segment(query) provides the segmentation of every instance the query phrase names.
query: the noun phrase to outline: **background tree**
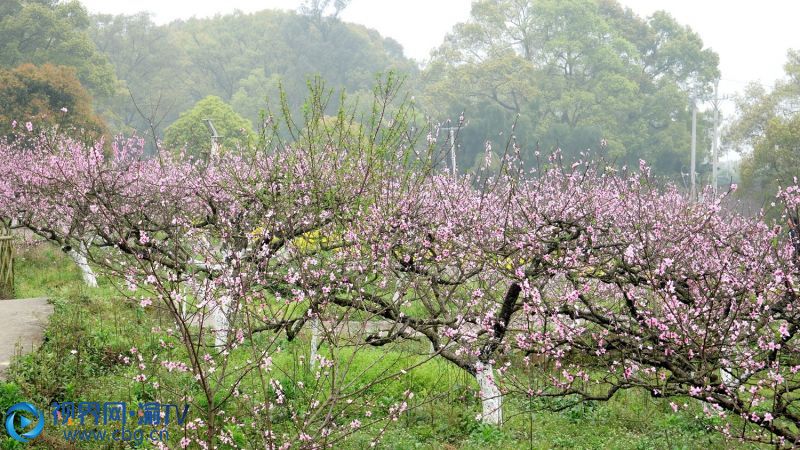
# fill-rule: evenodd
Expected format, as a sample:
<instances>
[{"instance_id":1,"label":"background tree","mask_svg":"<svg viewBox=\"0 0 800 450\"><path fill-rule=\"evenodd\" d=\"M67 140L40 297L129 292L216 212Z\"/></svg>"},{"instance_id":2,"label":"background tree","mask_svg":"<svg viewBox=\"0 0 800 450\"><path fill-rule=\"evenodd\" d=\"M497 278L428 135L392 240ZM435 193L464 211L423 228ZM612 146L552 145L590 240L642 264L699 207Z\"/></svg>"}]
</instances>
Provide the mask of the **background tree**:
<instances>
[{"instance_id":1,"label":"background tree","mask_svg":"<svg viewBox=\"0 0 800 450\"><path fill-rule=\"evenodd\" d=\"M726 133L726 140L737 150L745 154L741 163L741 174L744 194L760 200L774 195L779 186L786 186L793 183L795 177L800 176L800 110L800 52L791 49L787 56L787 62L784 67L786 78L776 82L772 90L768 91L759 85L753 84L747 87L743 95L739 96L736 101L738 116Z\"/></svg>"},{"instance_id":2,"label":"background tree","mask_svg":"<svg viewBox=\"0 0 800 450\"><path fill-rule=\"evenodd\" d=\"M95 97L106 97L112 95L115 89L114 69L103 54L98 51L86 32L90 24L89 17L85 8L76 0L64 2L56 0L6 0L0 6L0 66L8 68L15 67L23 63L30 63L41 65L46 63L74 67L81 82Z\"/></svg>"},{"instance_id":3,"label":"background tree","mask_svg":"<svg viewBox=\"0 0 800 450\"><path fill-rule=\"evenodd\" d=\"M155 25L147 14L128 16L93 15L90 34L96 45L113 63L121 85L110 104L110 121L116 130L161 137L165 129L196 102L209 95L216 95L253 123L261 123L260 112L269 104L278 105L282 89L294 114L299 114L309 79L320 75L332 88L360 94L369 99L376 74L395 69L407 74L416 72L415 64L403 56L401 46L395 41L381 36L378 32L359 25L345 23L325 12L315 19L309 15L288 11L267 10L250 14L238 12L213 18L178 21L162 26ZM328 2L321 2L317 5L327 9Z\"/></svg>"},{"instance_id":4,"label":"background tree","mask_svg":"<svg viewBox=\"0 0 800 450\"><path fill-rule=\"evenodd\" d=\"M534 149L537 142L546 149L560 147L569 158L588 148L597 148L601 138L607 142L609 155L631 165L641 158L652 161L655 167L666 173L679 173L689 146L689 97L703 95L718 75L718 56L704 46L698 35L662 11L645 20L611 0L483 0L473 3L470 21L455 26L422 75L423 105L437 117L453 117L464 111L471 122L463 131L464 152L460 157L462 165L472 166L487 139L493 139L501 129L516 121L515 135L525 148Z\"/></svg>"},{"instance_id":5,"label":"background tree","mask_svg":"<svg viewBox=\"0 0 800 450\"><path fill-rule=\"evenodd\" d=\"M315 20L321 20L325 17L326 13L330 15L330 17L337 18L340 13L347 7L351 0L305 0L301 5L299 9L301 13L315 18Z\"/></svg>"},{"instance_id":6,"label":"background tree","mask_svg":"<svg viewBox=\"0 0 800 450\"><path fill-rule=\"evenodd\" d=\"M103 100L104 112L113 130L130 135L135 132L142 136L160 138L165 126L177 118L178 113L189 108L194 103L188 86L185 53L176 45L174 36L170 35L166 27L156 26L147 12L134 15L96 15L91 17L92 25L89 32L99 51L103 53L112 64L119 82L113 96Z\"/></svg>"},{"instance_id":7,"label":"background tree","mask_svg":"<svg viewBox=\"0 0 800 450\"><path fill-rule=\"evenodd\" d=\"M15 132L14 128L20 129L30 123L37 131L54 131L89 142L99 139L106 129L104 122L93 110L91 95L81 86L74 68L47 64L40 66L24 64L12 70L0 69L0 97L4 98L0 106L0 135L11 137Z\"/></svg>"},{"instance_id":8,"label":"background tree","mask_svg":"<svg viewBox=\"0 0 800 450\"><path fill-rule=\"evenodd\" d=\"M255 138L250 122L238 115L231 107L215 96L209 96L199 102L191 109L181 114L178 120L168 127L165 131L164 145L168 148L177 151L184 149L190 154L196 156L208 155L212 146L211 134L206 125L206 119L211 119L220 137L218 142L223 149L231 149L246 146Z\"/></svg>"}]
</instances>

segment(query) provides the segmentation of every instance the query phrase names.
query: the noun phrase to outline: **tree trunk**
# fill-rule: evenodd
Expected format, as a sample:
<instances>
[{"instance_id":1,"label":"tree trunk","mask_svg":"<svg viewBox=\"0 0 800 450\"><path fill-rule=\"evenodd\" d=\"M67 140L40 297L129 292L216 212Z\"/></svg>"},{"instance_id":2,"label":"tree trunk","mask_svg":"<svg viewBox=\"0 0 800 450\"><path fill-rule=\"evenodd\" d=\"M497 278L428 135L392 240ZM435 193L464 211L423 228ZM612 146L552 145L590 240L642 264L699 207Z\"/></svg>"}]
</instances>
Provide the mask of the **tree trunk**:
<instances>
[{"instance_id":1,"label":"tree trunk","mask_svg":"<svg viewBox=\"0 0 800 450\"><path fill-rule=\"evenodd\" d=\"M483 423L500 426L502 422L502 397L494 376L493 366L490 364L484 364L479 361L476 365L476 378L479 385L482 404L482 409L481 420Z\"/></svg>"},{"instance_id":2,"label":"tree trunk","mask_svg":"<svg viewBox=\"0 0 800 450\"><path fill-rule=\"evenodd\" d=\"M733 375L725 369L721 369L720 371L723 382L726 386L730 387L732 383L733 383L735 379Z\"/></svg>"},{"instance_id":3,"label":"tree trunk","mask_svg":"<svg viewBox=\"0 0 800 450\"><path fill-rule=\"evenodd\" d=\"M188 297L187 297L185 285L182 285L181 290L181 294L180 299L177 305L176 305L179 316L182 322L187 320L187 309Z\"/></svg>"},{"instance_id":4,"label":"tree trunk","mask_svg":"<svg viewBox=\"0 0 800 450\"><path fill-rule=\"evenodd\" d=\"M319 342L320 326L319 318L315 316L311 322L311 329L312 333L311 337L310 352L309 367L313 369L318 363L317 359Z\"/></svg>"},{"instance_id":5,"label":"tree trunk","mask_svg":"<svg viewBox=\"0 0 800 450\"><path fill-rule=\"evenodd\" d=\"M229 329L228 311L229 301L225 295L219 301L219 305L214 311L215 344L218 347L222 347L226 346Z\"/></svg>"},{"instance_id":6,"label":"tree trunk","mask_svg":"<svg viewBox=\"0 0 800 450\"><path fill-rule=\"evenodd\" d=\"M81 241L80 246L80 252L79 252L72 248L67 253L80 269L82 273L83 279L86 285L93 288L97 286L97 280L95 274L89 264L86 255L88 251L85 243Z\"/></svg>"}]
</instances>

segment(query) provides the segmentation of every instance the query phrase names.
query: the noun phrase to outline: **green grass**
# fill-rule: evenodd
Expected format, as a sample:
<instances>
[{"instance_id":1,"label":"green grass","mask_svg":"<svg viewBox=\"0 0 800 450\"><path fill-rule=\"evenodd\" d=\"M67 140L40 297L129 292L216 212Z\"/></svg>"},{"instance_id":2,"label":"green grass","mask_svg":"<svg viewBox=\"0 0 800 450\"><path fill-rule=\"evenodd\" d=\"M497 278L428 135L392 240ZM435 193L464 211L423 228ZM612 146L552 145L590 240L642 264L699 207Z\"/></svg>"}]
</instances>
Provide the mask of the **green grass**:
<instances>
[{"instance_id":1,"label":"green grass","mask_svg":"<svg viewBox=\"0 0 800 450\"><path fill-rule=\"evenodd\" d=\"M388 449L518 449L522 448L631 449L756 448L723 439L720 435L706 430L710 424L702 418L700 405L693 403L676 413L671 410L668 400L653 399L640 391L621 392L610 401L580 405L560 412L542 412L542 406L558 406L555 402L509 398L504 405L505 425L501 428L483 425L475 419L480 409L474 378L444 360L427 358L425 344L410 342L379 348L347 347L332 351L324 345L320 353L346 363L347 373L340 373L337 380L354 401L353 406L340 409L337 422L345 425L355 418L363 419L366 407L378 415L410 389L415 395L408 410L388 429L377 447ZM133 381L138 369L121 363L118 355L130 355L129 349L136 346L143 354L181 360L185 352L175 339L176 348L165 351L160 341L164 336L150 332L154 326L170 327L169 317L126 300L108 281L101 278L99 289L83 288L79 271L61 251L48 245L41 245L18 254L16 287L19 297L50 296L56 306L41 349L14 361L8 373L8 383L0 383L0 411L23 399L43 406L54 400L121 401L174 401L178 392L200 397L196 383L186 374L167 373L156 364L147 363L149 378L161 380L161 387ZM230 354L228 364L240 364L252 357L252 346L282 349L273 353L274 369L268 376L281 381L289 404L305 405L305 393L292 383L299 379L311 387L315 382L312 373L298 363L301 355L307 357L308 343L306 334L293 341L264 333ZM334 448L367 449L376 430L366 428L336 443ZM52 427L45 427L45 433L27 448L69 448ZM259 380L255 372L242 381L242 390L258 391ZM229 429L237 442L244 443L251 430L233 425ZM247 402L233 399L224 407L231 416L248 406ZM407 373L368 387L365 383L413 366ZM291 421L277 412L271 419L276 428L291 427ZM20 444L2 435L1 448L22 448ZM323 379L319 384L322 400L331 384ZM169 443L175 447L179 435Z\"/></svg>"},{"instance_id":2,"label":"green grass","mask_svg":"<svg viewBox=\"0 0 800 450\"><path fill-rule=\"evenodd\" d=\"M14 286L16 298L25 298L51 296L57 296L80 285L81 281L80 271L76 265L70 264L69 260L63 252L55 246L43 244L39 244L23 250L18 250L14 260L15 270L15 281Z\"/></svg>"}]
</instances>

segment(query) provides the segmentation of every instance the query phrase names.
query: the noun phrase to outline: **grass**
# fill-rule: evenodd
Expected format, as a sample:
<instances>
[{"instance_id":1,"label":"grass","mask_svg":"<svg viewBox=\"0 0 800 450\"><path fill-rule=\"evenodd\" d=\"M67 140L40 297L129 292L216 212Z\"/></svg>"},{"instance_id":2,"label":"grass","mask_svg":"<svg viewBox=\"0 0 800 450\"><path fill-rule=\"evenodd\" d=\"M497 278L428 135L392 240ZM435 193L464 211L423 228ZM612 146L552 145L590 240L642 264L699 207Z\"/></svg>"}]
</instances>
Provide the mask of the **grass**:
<instances>
[{"instance_id":1,"label":"grass","mask_svg":"<svg viewBox=\"0 0 800 450\"><path fill-rule=\"evenodd\" d=\"M15 278L14 289L16 298L49 297L57 297L81 285L81 276L80 271L76 265L70 264L68 259L64 253L56 247L51 245L30 245L23 249L18 249L15 258Z\"/></svg>"},{"instance_id":2,"label":"grass","mask_svg":"<svg viewBox=\"0 0 800 450\"><path fill-rule=\"evenodd\" d=\"M422 344L410 342L382 348L344 347L331 354L328 347L321 348L322 355L347 362L348 372L339 374L336 382L349 383L354 407L341 409L337 421L344 426L356 417L364 420L365 409L374 409L378 415L410 389L415 395L408 410L389 428L377 447L388 449L518 449L522 448L619 449L757 448L725 440L718 434L706 430L710 424L701 415L698 403L674 413L666 400L654 399L639 391L621 392L608 402L585 404L559 412L541 412L547 401L509 398L504 405L505 425L501 428L483 425L475 419L480 409L474 378L444 361L427 357ZM119 355L131 356L130 347L137 347L147 358L156 354L178 360L184 355L180 344L166 351L164 346L179 343L151 333L152 327L169 327L169 318L129 302L102 276L99 289L84 289L79 271L61 251L48 245L40 245L18 252L16 289L19 297L49 296L56 307L40 350L13 361L6 383L0 383L0 411L21 400L44 406L53 400L120 401L131 403L154 400L174 400L180 392L198 396L197 384L186 374L166 373L159 365L148 363L148 377L162 382L160 386L132 381L139 369L121 362ZM303 406L305 393L293 384L299 379L312 386L315 382L312 373L297 363L308 351L307 335L289 343L284 337L264 334L229 355L229 364L237 365L252 357L250 345L261 346L275 338L274 369L268 376L281 382L288 402ZM73 448L50 425L32 445L25 446L3 435L0 448ZM361 430L336 443L335 448L352 449L369 448L376 430ZM236 442L245 447L250 432L246 424L226 426ZM367 380L373 380L415 365L402 376L357 390ZM248 406L247 402L232 399L225 407L231 416ZM290 426L292 421L276 412L270 419L277 428ZM242 390L259 385L257 372L242 381ZM79 448L125 448L85 444ZM176 447L178 435L170 438L170 447ZM321 392L330 387L323 378Z\"/></svg>"}]
</instances>

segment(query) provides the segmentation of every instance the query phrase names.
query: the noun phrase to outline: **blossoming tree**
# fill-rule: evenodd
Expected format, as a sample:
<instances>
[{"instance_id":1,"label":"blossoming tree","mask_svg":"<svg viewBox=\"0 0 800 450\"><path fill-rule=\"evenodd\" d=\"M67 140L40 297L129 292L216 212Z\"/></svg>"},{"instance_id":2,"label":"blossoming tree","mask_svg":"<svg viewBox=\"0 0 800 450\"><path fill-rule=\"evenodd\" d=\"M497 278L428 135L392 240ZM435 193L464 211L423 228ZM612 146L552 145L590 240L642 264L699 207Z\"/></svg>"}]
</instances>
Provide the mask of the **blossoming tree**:
<instances>
[{"instance_id":1,"label":"blossoming tree","mask_svg":"<svg viewBox=\"0 0 800 450\"><path fill-rule=\"evenodd\" d=\"M147 159L138 140L119 141L108 152L64 139L26 147L1 145L0 214L65 247L92 236L83 251L96 267L126 285L138 305L166 312L174 325L163 331L165 350L152 358L169 373L189 381L182 392L195 401L203 416L190 438L207 447L233 440L225 425L247 423L252 431L249 444L274 448L331 446L365 426L377 437L407 408L414 393L406 391L378 417L372 416L376 386L396 381L432 359L443 359L474 377L481 403L480 420L500 426L504 397L568 399L557 407L584 401L609 399L619 390L639 388L653 396L670 398L675 410L690 401L702 402L708 415L725 418L718 427L725 435L788 446L799 443L797 315L798 187L781 190L789 225L768 225L762 217L744 217L725 208L726 195L692 203L674 186L657 184L644 163L636 170L616 169L601 160L564 163L557 151L549 159L524 166L512 138L496 173L490 173L491 147L487 146L487 170L457 179L438 170L434 131L420 144L409 131L410 110L389 107L398 90L390 85L379 86L370 118L359 126L343 111L329 119L324 95L313 96L301 126L271 121L259 148L230 149L203 161L162 153ZM399 348L408 343L426 351L374 372L379 357L366 369L353 364L356 354ZM301 337L313 321L312 356L285 361L280 343ZM364 410L363 416L343 423L345 413ZM230 415L231 404L247 405ZM137 381L147 382L144 368Z\"/></svg>"}]
</instances>

